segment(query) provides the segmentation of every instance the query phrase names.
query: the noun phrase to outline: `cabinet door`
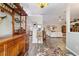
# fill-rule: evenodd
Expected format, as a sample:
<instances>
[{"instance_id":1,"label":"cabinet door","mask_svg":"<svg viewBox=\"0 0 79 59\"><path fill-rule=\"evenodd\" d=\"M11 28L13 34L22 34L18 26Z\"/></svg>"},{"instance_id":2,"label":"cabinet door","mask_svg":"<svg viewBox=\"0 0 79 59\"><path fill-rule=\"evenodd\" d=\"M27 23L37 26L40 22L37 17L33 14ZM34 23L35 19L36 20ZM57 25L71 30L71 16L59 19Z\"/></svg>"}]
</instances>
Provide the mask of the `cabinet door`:
<instances>
[{"instance_id":1,"label":"cabinet door","mask_svg":"<svg viewBox=\"0 0 79 59\"><path fill-rule=\"evenodd\" d=\"M4 56L4 44L0 44L0 56Z\"/></svg>"},{"instance_id":2,"label":"cabinet door","mask_svg":"<svg viewBox=\"0 0 79 59\"><path fill-rule=\"evenodd\" d=\"M7 56L16 56L17 54L17 45L14 40L7 42L6 55Z\"/></svg>"},{"instance_id":3,"label":"cabinet door","mask_svg":"<svg viewBox=\"0 0 79 59\"><path fill-rule=\"evenodd\" d=\"M25 43L24 39L25 41L24 37L20 37L18 41L18 43L19 53L22 54L26 51L24 51L25 47Z\"/></svg>"}]
</instances>

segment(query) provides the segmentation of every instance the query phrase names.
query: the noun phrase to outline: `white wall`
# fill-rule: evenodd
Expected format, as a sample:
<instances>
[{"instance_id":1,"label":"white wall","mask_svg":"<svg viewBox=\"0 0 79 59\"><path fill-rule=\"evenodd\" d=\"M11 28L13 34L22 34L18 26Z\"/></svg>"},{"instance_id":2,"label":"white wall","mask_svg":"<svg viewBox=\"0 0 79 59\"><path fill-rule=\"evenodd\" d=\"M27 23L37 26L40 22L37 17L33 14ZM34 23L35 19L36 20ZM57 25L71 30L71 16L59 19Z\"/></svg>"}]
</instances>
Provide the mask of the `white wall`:
<instances>
[{"instance_id":1,"label":"white wall","mask_svg":"<svg viewBox=\"0 0 79 59\"><path fill-rule=\"evenodd\" d=\"M0 25L0 37L1 37L12 34L12 18L7 12L6 15L7 13L7 18L3 19L3 21Z\"/></svg>"},{"instance_id":2,"label":"white wall","mask_svg":"<svg viewBox=\"0 0 79 59\"><path fill-rule=\"evenodd\" d=\"M27 19L27 27L29 31L29 27L32 27L34 23L41 24L43 27L43 17L40 15L30 15L32 16L28 16Z\"/></svg>"}]
</instances>

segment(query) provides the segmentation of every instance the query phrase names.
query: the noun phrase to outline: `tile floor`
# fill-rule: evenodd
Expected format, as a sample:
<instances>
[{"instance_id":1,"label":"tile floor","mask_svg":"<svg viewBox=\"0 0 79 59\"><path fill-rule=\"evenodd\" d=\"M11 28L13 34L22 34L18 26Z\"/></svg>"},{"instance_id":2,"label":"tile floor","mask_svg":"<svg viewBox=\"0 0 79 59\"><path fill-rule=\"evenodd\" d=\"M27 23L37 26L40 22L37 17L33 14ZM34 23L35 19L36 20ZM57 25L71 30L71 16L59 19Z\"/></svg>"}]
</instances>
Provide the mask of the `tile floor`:
<instances>
[{"instance_id":1,"label":"tile floor","mask_svg":"<svg viewBox=\"0 0 79 59\"><path fill-rule=\"evenodd\" d=\"M47 44L47 42L45 41L43 42L43 44L38 44L37 42L35 45L34 43L31 43L31 39L30 39L30 44L29 45L30 47L29 47L28 56L74 56L74 54L71 53L70 51L66 50L65 46L66 47L66 39L65 38L63 40L61 39L59 40L59 42L57 42L59 46L60 45L60 47L54 46L54 47L49 47L49 45ZM49 39L54 39L49 37ZM55 43L54 44L52 43L53 45L55 45ZM54 43L54 40L53 40ZM57 40L58 41L58 40ZM62 46L63 46L63 47ZM61 47L62 47L62 48ZM64 50L65 49L65 50ZM64 51L64 52L63 52Z\"/></svg>"}]
</instances>

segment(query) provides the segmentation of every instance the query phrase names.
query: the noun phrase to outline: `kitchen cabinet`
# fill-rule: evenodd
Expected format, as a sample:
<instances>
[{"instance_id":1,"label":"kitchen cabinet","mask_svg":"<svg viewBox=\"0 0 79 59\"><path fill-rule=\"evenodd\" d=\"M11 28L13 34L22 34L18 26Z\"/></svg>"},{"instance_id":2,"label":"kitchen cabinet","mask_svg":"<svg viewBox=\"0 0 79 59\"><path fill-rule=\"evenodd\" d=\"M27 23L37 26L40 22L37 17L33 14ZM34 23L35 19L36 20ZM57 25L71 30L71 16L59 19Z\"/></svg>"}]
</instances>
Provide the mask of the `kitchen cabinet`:
<instances>
[{"instance_id":1,"label":"kitchen cabinet","mask_svg":"<svg viewBox=\"0 0 79 59\"><path fill-rule=\"evenodd\" d=\"M26 39L27 41L26 36L26 34L19 34L21 35L16 35L8 37L9 38L1 39L0 42L0 56L18 56L26 54L24 53L28 51L24 51L26 50L24 49L29 47L26 45Z\"/></svg>"}]
</instances>

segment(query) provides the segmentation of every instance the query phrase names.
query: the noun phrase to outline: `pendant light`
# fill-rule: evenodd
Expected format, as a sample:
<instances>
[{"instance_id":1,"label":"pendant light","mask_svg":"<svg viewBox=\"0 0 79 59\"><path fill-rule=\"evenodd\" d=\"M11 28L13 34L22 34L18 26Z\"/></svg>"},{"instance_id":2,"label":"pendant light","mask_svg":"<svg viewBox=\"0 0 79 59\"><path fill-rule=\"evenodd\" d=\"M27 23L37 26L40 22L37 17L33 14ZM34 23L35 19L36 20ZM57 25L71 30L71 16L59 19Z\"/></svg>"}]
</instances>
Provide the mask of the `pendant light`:
<instances>
[{"instance_id":1,"label":"pendant light","mask_svg":"<svg viewBox=\"0 0 79 59\"><path fill-rule=\"evenodd\" d=\"M43 8L48 6L48 3L37 3L40 8Z\"/></svg>"}]
</instances>

